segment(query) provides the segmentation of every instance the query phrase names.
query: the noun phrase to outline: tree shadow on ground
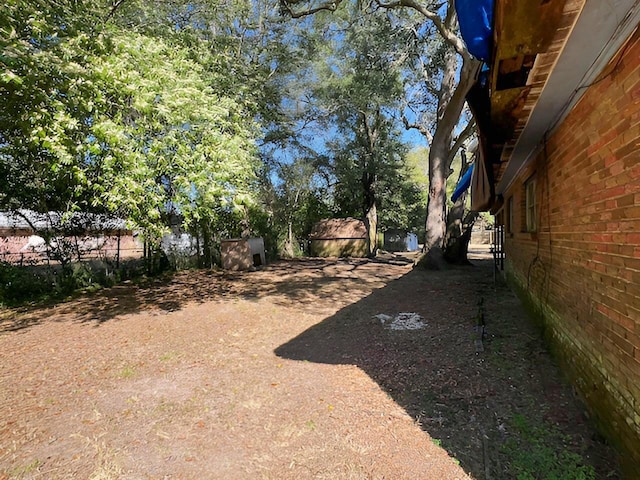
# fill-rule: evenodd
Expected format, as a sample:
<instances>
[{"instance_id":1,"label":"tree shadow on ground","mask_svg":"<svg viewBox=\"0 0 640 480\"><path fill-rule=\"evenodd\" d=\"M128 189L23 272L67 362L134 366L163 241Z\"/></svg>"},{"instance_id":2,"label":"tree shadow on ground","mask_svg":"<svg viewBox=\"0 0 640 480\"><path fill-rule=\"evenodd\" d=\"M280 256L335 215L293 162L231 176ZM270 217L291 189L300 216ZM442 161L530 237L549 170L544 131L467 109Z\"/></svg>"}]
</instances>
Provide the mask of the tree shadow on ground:
<instances>
[{"instance_id":1,"label":"tree shadow on ground","mask_svg":"<svg viewBox=\"0 0 640 480\"><path fill-rule=\"evenodd\" d=\"M284 307L294 307L310 313L322 313L321 309L327 304L340 306L357 301L373 288L380 288L389 280L398 276L397 270L381 271L380 266L403 267L410 268L413 259L404 255L385 254L376 259L346 258L333 259L309 258L275 262L253 272L228 272L217 270L200 270L184 271L168 276L149 279L139 282L127 282L54 305L19 308L0 313L0 332L21 330L38 324L44 321L65 321L69 319L99 325L117 317L148 311L154 311L160 314L178 311L188 304L221 301L233 298L257 301L265 297Z\"/></svg>"},{"instance_id":2,"label":"tree shadow on ground","mask_svg":"<svg viewBox=\"0 0 640 480\"><path fill-rule=\"evenodd\" d=\"M532 440L516 428L519 419L534 425L548 425L550 435L544 439L550 452L580 454L595 470L597 478L618 478L612 453L599 440L585 420L583 410L562 378L537 332L528 322L520 303L504 285L494 286L491 261L483 261L475 267L463 267L437 272L414 270L357 302L349 305L275 350L281 358L329 364L352 364L362 369L456 459L466 471L476 479L516 479L517 466L508 445L523 445ZM391 330L387 319L384 323L376 315L393 316L402 312L418 313L427 326L414 330ZM483 297L487 332L480 352L476 327L479 299ZM556 477L531 476L521 478L578 478L565 471L566 476ZM565 467L541 464L538 469Z\"/></svg>"},{"instance_id":3,"label":"tree shadow on ground","mask_svg":"<svg viewBox=\"0 0 640 480\"><path fill-rule=\"evenodd\" d=\"M358 259L307 259L275 263L255 272L231 273L208 270L186 272L139 284L127 283L54 306L36 308L0 318L0 330L17 330L48 321L83 322L97 326L112 319L141 312L162 314L179 310L188 304L209 302L214 303L239 299L258 302L268 297L269 303L309 313L324 320L278 348L275 353L283 358L321 363L357 365L375 381L433 438L438 440L474 478L514 479L513 458L508 452L509 441L517 437L517 419L525 419L531 425L553 425L561 435L545 440L552 451L580 453L595 469L597 478L618 479L610 452L597 438L585 422L582 409L561 377L535 329L528 322L519 302L503 284L494 287L491 261L480 262L474 267L462 267L438 272L411 270L411 258L398 255L384 255L374 260ZM419 330L392 330L375 315L382 314L392 316L404 312L415 312L423 318L426 327ZM476 318L479 298L483 298L488 332L482 353L477 351ZM520 438L520 448L529 440Z\"/></svg>"}]
</instances>

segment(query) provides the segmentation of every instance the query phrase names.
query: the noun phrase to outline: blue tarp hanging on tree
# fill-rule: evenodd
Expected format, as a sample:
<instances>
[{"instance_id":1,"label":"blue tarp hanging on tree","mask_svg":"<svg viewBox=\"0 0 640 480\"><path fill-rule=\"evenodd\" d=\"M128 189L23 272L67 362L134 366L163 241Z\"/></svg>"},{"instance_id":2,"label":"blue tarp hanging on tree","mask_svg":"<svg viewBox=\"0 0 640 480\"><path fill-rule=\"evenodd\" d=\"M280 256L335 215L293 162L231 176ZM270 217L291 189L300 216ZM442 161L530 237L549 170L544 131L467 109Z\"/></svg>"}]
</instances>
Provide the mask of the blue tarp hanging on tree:
<instances>
[{"instance_id":1,"label":"blue tarp hanging on tree","mask_svg":"<svg viewBox=\"0 0 640 480\"><path fill-rule=\"evenodd\" d=\"M460 30L463 38L471 54L475 57L486 62L490 59L491 49L493 22L494 0L455 0L455 6L459 22Z\"/></svg>"},{"instance_id":2,"label":"blue tarp hanging on tree","mask_svg":"<svg viewBox=\"0 0 640 480\"><path fill-rule=\"evenodd\" d=\"M452 202L456 202L461 195L469 188L474 168L474 164L472 164L465 173L459 181L451 197Z\"/></svg>"}]
</instances>

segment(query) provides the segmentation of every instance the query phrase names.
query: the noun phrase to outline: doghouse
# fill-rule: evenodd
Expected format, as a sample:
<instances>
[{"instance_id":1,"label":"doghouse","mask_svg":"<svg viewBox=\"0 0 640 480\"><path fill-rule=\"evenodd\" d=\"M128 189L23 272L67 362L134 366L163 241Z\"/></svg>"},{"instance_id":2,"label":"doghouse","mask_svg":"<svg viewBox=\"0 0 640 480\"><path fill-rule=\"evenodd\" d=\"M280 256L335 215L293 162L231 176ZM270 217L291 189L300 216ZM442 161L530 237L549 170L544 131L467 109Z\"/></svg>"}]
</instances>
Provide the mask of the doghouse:
<instances>
[{"instance_id":1,"label":"doghouse","mask_svg":"<svg viewBox=\"0 0 640 480\"><path fill-rule=\"evenodd\" d=\"M241 238L221 240L221 251L222 265L225 270L246 270L266 264L266 259L263 237L258 237L254 238L249 238L245 239Z\"/></svg>"}]
</instances>

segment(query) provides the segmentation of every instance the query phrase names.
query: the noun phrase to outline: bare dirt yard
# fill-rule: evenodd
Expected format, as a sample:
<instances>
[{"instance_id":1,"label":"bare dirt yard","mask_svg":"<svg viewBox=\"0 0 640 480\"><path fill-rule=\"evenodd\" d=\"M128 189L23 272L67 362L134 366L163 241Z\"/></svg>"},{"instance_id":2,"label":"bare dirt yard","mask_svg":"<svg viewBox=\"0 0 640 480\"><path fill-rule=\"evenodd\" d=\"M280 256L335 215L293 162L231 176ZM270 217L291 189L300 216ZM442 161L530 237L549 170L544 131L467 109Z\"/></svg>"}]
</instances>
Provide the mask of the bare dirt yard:
<instances>
[{"instance_id":1,"label":"bare dirt yard","mask_svg":"<svg viewBox=\"0 0 640 480\"><path fill-rule=\"evenodd\" d=\"M514 296L504 285L494 286L491 261L477 260L474 266L435 272L412 270L411 257L387 254L375 259L308 259L275 263L255 272L188 271L160 280L125 284L53 306L0 311L0 479L434 479L619 479L613 454L589 426L583 411ZM481 346L477 322L480 298L484 299L486 333Z\"/></svg>"}]
</instances>

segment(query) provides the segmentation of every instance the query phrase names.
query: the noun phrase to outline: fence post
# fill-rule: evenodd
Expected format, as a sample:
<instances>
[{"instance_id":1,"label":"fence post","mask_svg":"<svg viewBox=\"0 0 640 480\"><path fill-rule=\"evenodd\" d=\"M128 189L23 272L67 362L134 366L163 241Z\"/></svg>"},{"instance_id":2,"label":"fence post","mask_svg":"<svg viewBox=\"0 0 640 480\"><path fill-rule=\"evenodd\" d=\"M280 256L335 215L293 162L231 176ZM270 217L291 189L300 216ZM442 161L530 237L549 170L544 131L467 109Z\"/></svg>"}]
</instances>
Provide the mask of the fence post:
<instances>
[{"instance_id":1,"label":"fence post","mask_svg":"<svg viewBox=\"0 0 640 480\"><path fill-rule=\"evenodd\" d=\"M117 243L116 262L116 268L119 269L120 265L120 258L121 238L121 231L119 228L117 236Z\"/></svg>"}]
</instances>

